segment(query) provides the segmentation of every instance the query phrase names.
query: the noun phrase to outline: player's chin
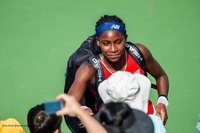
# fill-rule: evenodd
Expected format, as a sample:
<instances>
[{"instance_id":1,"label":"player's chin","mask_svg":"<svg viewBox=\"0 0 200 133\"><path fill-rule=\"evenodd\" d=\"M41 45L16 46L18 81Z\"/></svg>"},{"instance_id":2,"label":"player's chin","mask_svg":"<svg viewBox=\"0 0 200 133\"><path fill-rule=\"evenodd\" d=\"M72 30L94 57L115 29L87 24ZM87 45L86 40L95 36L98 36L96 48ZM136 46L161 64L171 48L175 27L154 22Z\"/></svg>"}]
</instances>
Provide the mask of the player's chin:
<instances>
[{"instance_id":1,"label":"player's chin","mask_svg":"<svg viewBox=\"0 0 200 133\"><path fill-rule=\"evenodd\" d=\"M118 62L120 58L118 57L112 57L114 58L109 58L110 62Z\"/></svg>"}]
</instances>

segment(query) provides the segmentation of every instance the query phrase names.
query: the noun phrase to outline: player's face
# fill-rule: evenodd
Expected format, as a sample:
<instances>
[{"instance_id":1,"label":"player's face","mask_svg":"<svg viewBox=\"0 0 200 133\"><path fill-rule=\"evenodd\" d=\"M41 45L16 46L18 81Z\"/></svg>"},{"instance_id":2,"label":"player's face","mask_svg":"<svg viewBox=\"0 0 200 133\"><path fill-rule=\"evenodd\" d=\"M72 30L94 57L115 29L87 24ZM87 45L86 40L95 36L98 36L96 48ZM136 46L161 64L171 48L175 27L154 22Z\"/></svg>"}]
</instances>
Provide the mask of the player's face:
<instances>
[{"instance_id":1,"label":"player's face","mask_svg":"<svg viewBox=\"0 0 200 133\"><path fill-rule=\"evenodd\" d=\"M126 40L127 37L123 35L123 34L118 31L114 30L109 30L101 34L99 38L97 38L97 44L100 48L104 57L108 59L108 60L112 62L116 62L119 61L124 53Z\"/></svg>"}]
</instances>

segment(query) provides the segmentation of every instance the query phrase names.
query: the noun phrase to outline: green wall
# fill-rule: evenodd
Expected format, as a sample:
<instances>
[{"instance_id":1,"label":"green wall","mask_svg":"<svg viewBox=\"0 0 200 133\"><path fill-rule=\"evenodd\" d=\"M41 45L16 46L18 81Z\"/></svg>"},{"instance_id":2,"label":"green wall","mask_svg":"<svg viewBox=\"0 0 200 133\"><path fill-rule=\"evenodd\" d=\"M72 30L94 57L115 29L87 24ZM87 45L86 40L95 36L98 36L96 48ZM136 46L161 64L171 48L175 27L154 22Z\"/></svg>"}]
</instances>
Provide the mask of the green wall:
<instances>
[{"instance_id":1,"label":"green wall","mask_svg":"<svg viewBox=\"0 0 200 133\"><path fill-rule=\"evenodd\" d=\"M109 0L94 1L92 0L79 1L65 0L5 0L0 0L0 106L0 119L5 119L11 117L16 118L22 125L26 125L26 116L29 109L37 104L54 99L58 94L63 92L64 82L64 75L67 61L69 56L82 42L89 35L93 34L96 22L103 14L115 14L122 18L126 24L129 40L133 42L139 42L147 46L166 71L170 80L169 104L168 112L169 118L166 126L168 133L186 133L195 132L198 115L200 112L200 100L199 77L200 71L199 67L200 63L199 45L200 39L200 0L181 1L177 0L127 0L123 1ZM151 94L151 98L155 104L157 96L156 91L152 90ZM63 120L62 128L65 132L69 132ZM28 127L23 127L28 133ZM153 77L149 78L154 82Z\"/></svg>"}]
</instances>

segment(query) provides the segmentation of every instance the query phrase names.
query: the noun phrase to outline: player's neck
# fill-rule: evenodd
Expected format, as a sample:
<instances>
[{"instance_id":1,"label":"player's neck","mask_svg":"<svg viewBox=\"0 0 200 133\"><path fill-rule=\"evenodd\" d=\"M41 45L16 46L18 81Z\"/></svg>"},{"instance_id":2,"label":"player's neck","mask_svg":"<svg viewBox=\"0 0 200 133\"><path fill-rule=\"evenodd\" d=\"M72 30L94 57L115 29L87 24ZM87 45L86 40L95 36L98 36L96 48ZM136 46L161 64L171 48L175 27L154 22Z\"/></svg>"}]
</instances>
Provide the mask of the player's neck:
<instances>
[{"instance_id":1,"label":"player's neck","mask_svg":"<svg viewBox=\"0 0 200 133\"><path fill-rule=\"evenodd\" d=\"M112 62L105 58L102 58L102 56L100 56L101 58L101 60L104 65L109 71L113 73L117 71L124 71L126 69L127 63L127 57L126 50L123 55L120 59L121 60L119 60L116 62Z\"/></svg>"}]
</instances>

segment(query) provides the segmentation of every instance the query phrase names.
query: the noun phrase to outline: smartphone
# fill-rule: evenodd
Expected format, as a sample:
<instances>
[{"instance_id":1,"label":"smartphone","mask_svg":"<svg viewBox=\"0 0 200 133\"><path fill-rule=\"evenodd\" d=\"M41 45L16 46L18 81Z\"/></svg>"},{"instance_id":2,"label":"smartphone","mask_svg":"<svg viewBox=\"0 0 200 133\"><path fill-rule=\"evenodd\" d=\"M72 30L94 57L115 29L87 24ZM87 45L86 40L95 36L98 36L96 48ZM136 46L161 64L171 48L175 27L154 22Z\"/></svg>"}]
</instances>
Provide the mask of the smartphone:
<instances>
[{"instance_id":1,"label":"smartphone","mask_svg":"<svg viewBox=\"0 0 200 133\"><path fill-rule=\"evenodd\" d=\"M46 114L54 114L58 111L62 109L64 105L64 101L60 100L61 101L55 101L45 102L44 105Z\"/></svg>"}]
</instances>

